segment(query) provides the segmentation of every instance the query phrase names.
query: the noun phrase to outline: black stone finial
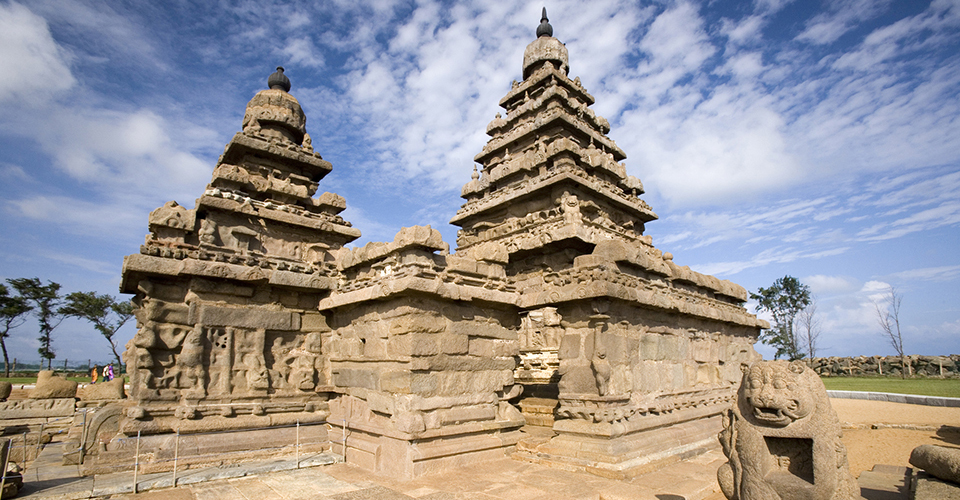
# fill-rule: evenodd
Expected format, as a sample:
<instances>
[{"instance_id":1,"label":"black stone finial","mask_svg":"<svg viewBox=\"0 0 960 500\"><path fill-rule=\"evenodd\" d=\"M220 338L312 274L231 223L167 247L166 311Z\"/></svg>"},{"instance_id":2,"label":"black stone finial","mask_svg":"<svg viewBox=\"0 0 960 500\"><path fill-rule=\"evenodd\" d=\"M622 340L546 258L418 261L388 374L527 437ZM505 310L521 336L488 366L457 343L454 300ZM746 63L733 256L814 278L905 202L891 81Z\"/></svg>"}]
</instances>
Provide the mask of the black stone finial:
<instances>
[{"instance_id":1,"label":"black stone finial","mask_svg":"<svg viewBox=\"0 0 960 500\"><path fill-rule=\"evenodd\" d=\"M278 66L277 71L268 77L268 87L271 89L279 89L289 93L291 86L289 78L284 73L284 68Z\"/></svg>"},{"instance_id":2,"label":"black stone finial","mask_svg":"<svg viewBox=\"0 0 960 500\"><path fill-rule=\"evenodd\" d=\"M543 7L542 14L541 22L537 29L536 33L538 38L545 36L553 36L553 27L549 24L545 7Z\"/></svg>"}]
</instances>

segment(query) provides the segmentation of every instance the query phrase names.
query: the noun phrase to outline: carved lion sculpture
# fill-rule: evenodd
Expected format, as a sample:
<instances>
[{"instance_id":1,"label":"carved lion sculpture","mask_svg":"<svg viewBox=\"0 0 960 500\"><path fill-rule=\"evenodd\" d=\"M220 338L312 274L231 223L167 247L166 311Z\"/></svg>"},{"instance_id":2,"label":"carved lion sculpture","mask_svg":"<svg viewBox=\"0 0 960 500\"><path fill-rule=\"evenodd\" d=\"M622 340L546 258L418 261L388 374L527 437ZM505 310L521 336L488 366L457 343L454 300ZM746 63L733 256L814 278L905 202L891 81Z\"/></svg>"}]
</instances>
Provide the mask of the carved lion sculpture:
<instances>
[{"instance_id":1,"label":"carved lion sculpture","mask_svg":"<svg viewBox=\"0 0 960 500\"><path fill-rule=\"evenodd\" d=\"M718 469L718 481L725 496L731 500L847 500L860 498L858 485L850 473L838 419L828 400L825 388L817 374L798 361L761 361L745 369L736 404L723 417L724 428L718 436L728 461Z\"/></svg>"}]
</instances>

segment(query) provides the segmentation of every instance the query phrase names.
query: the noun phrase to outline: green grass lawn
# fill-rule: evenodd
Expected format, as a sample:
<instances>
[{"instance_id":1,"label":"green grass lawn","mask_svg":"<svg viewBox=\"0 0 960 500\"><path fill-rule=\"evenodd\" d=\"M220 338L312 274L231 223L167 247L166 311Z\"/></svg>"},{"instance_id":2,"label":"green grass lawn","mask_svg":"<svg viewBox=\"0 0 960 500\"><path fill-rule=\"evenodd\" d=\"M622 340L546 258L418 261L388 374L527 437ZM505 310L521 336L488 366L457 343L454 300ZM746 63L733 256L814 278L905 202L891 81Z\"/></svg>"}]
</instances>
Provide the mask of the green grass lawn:
<instances>
[{"instance_id":1,"label":"green grass lawn","mask_svg":"<svg viewBox=\"0 0 960 500\"><path fill-rule=\"evenodd\" d=\"M960 398L960 379L945 379L923 378L905 379L890 377L822 377L823 382L828 390L841 390L923 395Z\"/></svg>"},{"instance_id":2,"label":"green grass lawn","mask_svg":"<svg viewBox=\"0 0 960 500\"><path fill-rule=\"evenodd\" d=\"M7 381L14 385L27 385L36 383L36 377L12 377L8 378L0 377L0 381ZM89 376L79 377L73 377L71 376L66 378L68 379L83 384L89 383L91 379ZM125 383L129 383L129 379L125 376Z\"/></svg>"}]
</instances>

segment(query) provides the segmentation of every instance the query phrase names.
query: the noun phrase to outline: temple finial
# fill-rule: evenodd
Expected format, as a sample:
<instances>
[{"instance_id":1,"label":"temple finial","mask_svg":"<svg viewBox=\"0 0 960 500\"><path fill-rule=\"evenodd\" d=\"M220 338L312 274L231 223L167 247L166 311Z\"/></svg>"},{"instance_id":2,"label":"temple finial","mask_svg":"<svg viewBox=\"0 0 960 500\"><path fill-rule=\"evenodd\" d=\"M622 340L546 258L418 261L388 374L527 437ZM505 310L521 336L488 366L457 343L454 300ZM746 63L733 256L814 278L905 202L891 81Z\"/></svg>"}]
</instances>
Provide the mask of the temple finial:
<instances>
[{"instance_id":1,"label":"temple finial","mask_svg":"<svg viewBox=\"0 0 960 500\"><path fill-rule=\"evenodd\" d=\"M284 73L284 67L277 66L277 71L268 77L268 88L273 89L279 89L289 93L291 86L289 78Z\"/></svg>"},{"instance_id":2,"label":"temple finial","mask_svg":"<svg viewBox=\"0 0 960 500\"><path fill-rule=\"evenodd\" d=\"M549 24L545 7L543 7L542 12L542 16L540 24L537 29L536 33L538 38L544 36L553 37L553 27Z\"/></svg>"}]
</instances>

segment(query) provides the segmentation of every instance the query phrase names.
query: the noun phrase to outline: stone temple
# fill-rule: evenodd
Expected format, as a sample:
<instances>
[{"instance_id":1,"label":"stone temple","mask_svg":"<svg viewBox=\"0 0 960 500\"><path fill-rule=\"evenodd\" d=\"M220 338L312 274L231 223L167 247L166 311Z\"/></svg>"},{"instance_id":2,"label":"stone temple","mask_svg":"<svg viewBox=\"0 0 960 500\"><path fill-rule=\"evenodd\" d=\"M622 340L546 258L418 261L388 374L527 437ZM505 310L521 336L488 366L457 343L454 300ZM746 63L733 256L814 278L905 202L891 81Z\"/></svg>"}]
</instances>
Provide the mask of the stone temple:
<instances>
[{"instance_id":1,"label":"stone temple","mask_svg":"<svg viewBox=\"0 0 960 500\"><path fill-rule=\"evenodd\" d=\"M524 54L521 77L499 102L504 111L486 126L490 140L474 158L479 167L461 190L465 202L450 222L460 227L454 253L431 227L403 227L392 241L349 248L362 233L340 217L346 200L329 192L315 197L320 182L333 168L312 146L301 107L280 68L247 106L242 129L226 146L207 187L191 210L172 201L149 214L149 233L139 253L125 258L121 291L135 295L139 330L125 353L131 380L130 399L99 409L93 433L103 444L87 453L81 466L87 472L129 461L139 432L141 463L169 469L175 432L182 435L181 464L239 460L264 454L265 443L293 442L294 424L321 448L344 454L347 462L383 474L408 478L503 455L611 477L628 477L717 447L722 413L734 402L743 367L760 358L752 347L765 323L743 309L747 295L743 287L680 267L643 232L658 217L641 198L643 183L625 172L625 153L608 136L609 122L589 109L595 100L569 71L567 49L553 34L546 13Z\"/></svg>"}]
</instances>

